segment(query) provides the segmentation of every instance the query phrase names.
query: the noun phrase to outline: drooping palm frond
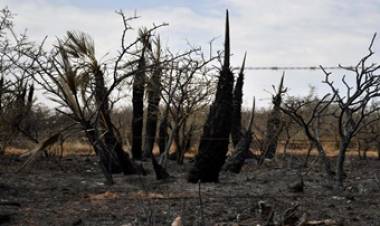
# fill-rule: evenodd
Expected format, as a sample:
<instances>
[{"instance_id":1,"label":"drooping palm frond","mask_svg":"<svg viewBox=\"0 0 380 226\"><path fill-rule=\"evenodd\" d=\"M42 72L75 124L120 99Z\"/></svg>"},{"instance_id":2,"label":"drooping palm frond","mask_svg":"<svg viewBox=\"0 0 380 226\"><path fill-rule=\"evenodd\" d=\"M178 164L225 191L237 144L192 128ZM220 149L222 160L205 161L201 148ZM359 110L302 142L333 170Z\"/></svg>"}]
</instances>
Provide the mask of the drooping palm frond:
<instances>
[{"instance_id":1,"label":"drooping palm frond","mask_svg":"<svg viewBox=\"0 0 380 226\"><path fill-rule=\"evenodd\" d=\"M67 86L74 95L75 95L77 90L76 83L76 71L73 67L70 61L70 58L67 51L66 50L64 44L61 42L60 41L58 48L59 53L60 55L60 59L62 62L63 77L63 82L67 84Z\"/></svg>"},{"instance_id":2,"label":"drooping palm frond","mask_svg":"<svg viewBox=\"0 0 380 226\"><path fill-rule=\"evenodd\" d=\"M157 36L156 40L155 41L156 49L155 58L158 62L160 60L161 56L161 43L160 36Z\"/></svg>"},{"instance_id":3,"label":"drooping palm frond","mask_svg":"<svg viewBox=\"0 0 380 226\"><path fill-rule=\"evenodd\" d=\"M81 73L78 76L77 83L80 94L81 100L82 98L83 103L86 103L88 101L87 98L87 94L86 96L91 80L89 75L88 77L88 73L86 71Z\"/></svg>"},{"instance_id":4,"label":"drooping palm frond","mask_svg":"<svg viewBox=\"0 0 380 226\"><path fill-rule=\"evenodd\" d=\"M77 78L77 82L82 81L88 81L90 80L89 76L97 71L101 70L101 66L96 59L95 52L95 47L93 39L87 34L82 32L78 32L68 31L66 39L64 46L65 51L72 57L78 59L79 61L77 70L83 71L80 73L80 77ZM80 84L82 89L84 84L89 85L85 82Z\"/></svg>"},{"instance_id":5,"label":"drooping palm frond","mask_svg":"<svg viewBox=\"0 0 380 226\"><path fill-rule=\"evenodd\" d=\"M19 172L32 164L37 158L38 154L45 150L49 147L56 143L60 138L61 137L61 133L57 133L48 138L44 141L37 147L29 152L23 154L21 157L26 157L27 155L28 159L25 162L17 171Z\"/></svg>"},{"instance_id":6,"label":"drooping palm frond","mask_svg":"<svg viewBox=\"0 0 380 226\"><path fill-rule=\"evenodd\" d=\"M90 60L95 60L95 48L94 41L90 36L85 33L81 32L77 32L69 31L67 33L67 39L65 44L66 50L69 53L74 57L88 57L92 59Z\"/></svg>"},{"instance_id":7,"label":"drooping palm frond","mask_svg":"<svg viewBox=\"0 0 380 226\"><path fill-rule=\"evenodd\" d=\"M62 90L61 90L63 94L65 97L66 102L68 106L72 111L75 115L79 115L80 113L80 111L78 107L79 105L79 103L77 103L77 99L75 97L75 93L72 92L70 86L69 88L69 84L62 78L59 80L61 84Z\"/></svg>"},{"instance_id":8,"label":"drooping palm frond","mask_svg":"<svg viewBox=\"0 0 380 226\"><path fill-rule=\"evenodd\" d=\"M237 145L241 137L241 110L243 99L243 94L244 76L244 72L246 57L246 53L245 53L242 64L236 83L233 93L233 103L232 108L233 106L232 115L232 121L231 136L233 144L235 147Z\"/></svg>"},{"instance_id":9,"label":"drooping palm frond","mask_svg":"<svg viewBox=\"0 0 380 226\"><path fill-rule=\"evenodd\" d=\"M95 74L102 70L96 59L94 42L90 36L82 32L78 32L68 31L66 37L62 40L58 40L59 43L57 47L61 69L60 78L56 81L60 83L61 93L65 96L65 101L73 112L77 116L85 109L80 109L82 104L88 103L88 89L94 74Z\"/></svg>"}]
</instances>

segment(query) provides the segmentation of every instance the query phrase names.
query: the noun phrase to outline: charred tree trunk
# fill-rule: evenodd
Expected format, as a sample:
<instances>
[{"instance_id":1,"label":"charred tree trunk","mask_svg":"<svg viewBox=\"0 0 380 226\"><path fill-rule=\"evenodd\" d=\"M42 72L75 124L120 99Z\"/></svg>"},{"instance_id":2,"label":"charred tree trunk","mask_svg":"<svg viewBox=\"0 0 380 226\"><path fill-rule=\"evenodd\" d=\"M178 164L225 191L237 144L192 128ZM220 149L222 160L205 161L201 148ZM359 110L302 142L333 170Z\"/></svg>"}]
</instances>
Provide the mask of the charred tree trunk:
<instances>
[{"instance_id":1,"label":"charred tree trunk","mask_svg":"<svg viewBox=\"0 0 380 226\"><path fill-rule=\"evenodd\" d=\"M146 62L145 61L145 55L144 57L145 48L143 48L141 57L139 61L138 69L138 73L134 76L133 87L133 94L132 101L133 105L132 132L132 155L134 159L142 159L142 138L143 126L144 108L145 76L145 72L144 70Z\"/></svg>"},{"instance_id":2,"label":"charred tree trunk","mask_svg":"<svg viewBox=\"0 0 380 226\"><path fill-rule=\"evenodd\" d=\"M238 76L234 90L233 97L233 106L232 119L231 136L233 145L236 146L238 143L240 139L241 135L241 108L243 100L243 95L244 75L244 70L245 66L246 54L245 54L241 68L240 72Z\"/></svg>"},{"instance_id":3,"label":"charred tree trunk","mask_svg":"<svg viewBox=\"0 0 380 226\"><path fill-rule=\"evenodd\" d=\"M267 127L265 136L263 144L264 147L263 152L264 152L262 157L260 161L262 163L265 158L267 158L271 159L275 157L278 142L278 138L280 134L281 130L281 113L280 106L282 102L282 96L284 92L283 86L283 82L284 76L283 76L280 83L279 87L275 96L273 96L273 107L272 111L269 116L267 123Z\"/></svg>"},{"instance_id":4,"label":"charred tree trunk","mask_svg":"<svg viewBox=\"0 0 380 226\"><path fill-rule=\"evenodd\" d=\"M309 159L311 155L311 153L314 147L313 143L310 143L308 149L307 153L303 166L305 168L309 167L308 166Z\"/></svg>"},{"instance_id":5,"label":"charred tree trunk","mask_svg":"<svg viewBox=\"0 0 380 226\"><path fill-rule=\"evenodd\" d=\"M207 120L204 128L199 147L199 152L195 159L195 163L189 173L188 178L188 182L197 183L198 181L205 182L219 182L219 173L225 161L225 157L228 150L229 140L231 129L232 103L232 97L234 78L232 71L230 69L230 52L229 29L228 11L227 10L226 25L225 50L224 57L224 64L220 73L215 99L213 104L211 105Z\"/></svg>"},{"instance_id":6,"label":"charred tree trunk","mask_svg":"<svg viewBox=\"0 0 380 226\"><path fill-rule=\"evenodd\" d=\"M314 145L317 149L319 153L320 158L321 156L322 164L324 165L324 169L326 174L327 175L329 180L331 181L333 177L333 172L331 168L331 164L329 158L328 158L324 149L322 145L319 141L317 141L314 139L311 140Z\"/></svg>"},{"instance_id":7,"label":"charred tree trunk","mask_svg":"<svg viewBox=\"0 0 380 226\"><path fill-rule=\"evenodd\" d=\"M3 110L2 106L3 106L2 100L3 102L3 95L5 91L4 82L4 80L3 75L0 79L0 113L2 113L2 108Z\"/></svg>"},{"instance_id":8,"label":"charred tree trunk","mask_svg":"<svg viewBox=\"0 0 380 226\"><path fill-rule=\"evenodd\" d=\"M248 158L250 145L252 141L252 136L251 132L247 131L245 131L241 137L240 141L239 142L236 146L236 150L235 154L230 157L225 166L225 170L228 171L235 173L240 173L241 169L243 166L246 158Z\"/></svg>"},{"instance_id":9,"label":"charred tree trunk","mask_svg":"<svg viewBox=\"0 0 380 226\"><path fill-rule=\"evenodd\" d=\"M161 68L158 62L156 66L153 70L153 73L149 84L148 91L148 103L146 127L144 146L144 158L148 158L152 156L152 151L154 146L155 138L157 127L157 123L159 111L159 107L161 87Z\"/></svg>"},{"instance_id":10,"label":"charred tree trunk","mask_svg":"<svg viewBox=\"0 0 380 226\"><path fill-rule=\"evenodd\" d=\"M248 127L244 132L241 137L240 140L236 146L236 150L235 154L230 157L226 164L225 170L235 173L240 173L242 166L244 165L245 159L252 156L253 155L249 151L252 140L252 128L254 120L255 112L255 100L254 100L252 108L252 113Z\"/></svg>"},{"instance_id":11,"label":"charred tree trunk","mask_svg":"<svg viewBox=\"0 0 380 226\"><path fill-rule=\"evenodd\" d=\"M339 153L338 154L336 166L336 177L337 187L339 188L343 188L343 182L345 177L344 168L344 163L346 155L346 152L350 142L349 141L349 140L342 139L340 143Z\"/></svg>"},{"instance_id":12,"label":"charred tree trunk","mask_svg":"<svg viewBox=\"0 0 380 226\"><path fill-rule=\"evenodd\" d=\"M168 139L168 142L166 143L165 150L163 154L161 154L160 163L163 167L166 167L168 161L167 160L171 158L169 151L170 153L170 150L171 146L174 141L174 137L178 128L178 124L174 124Z\"/></svg>"},{"instance_id":13,"label":"charred tree trunk","mask_svg":"<svg viewBox=\"0 0 380 226\"><path fill-rule=\"evenodd\" d=\"M181 128L177 121L176 124L177 129L174 131L173 132L173 140L175 144L176 148L175 153L172 153L172 154L169 159L174 160L178 160L178 157L183 150L182 142L181 140L180 133Z\"/></svg>"},{"instance_id":14,"label":"charred tree trunk","mask_svg":"<svg viewBox=\"0 0 380 226\"><path fill-rule=\"evenodd\" d=\"M167 106L164 112L160 122L159 129L159 144L160 154L162 154L165 152L165 148L169 138L169 135L167 131L169 126L168 118L169 112L169 106Z\"/></svg>"},{"instance_id":15,"label":"charred tree trunk","mask_svg":"<svg viewBox=\"0 0 380 226\"><path fill-rule=\"evenodd\" d=\"M358 149L357 147L358 155L359 159L362 160L363 158L361 154L362 144L361 146L361 142L359 139L357 143Z\"/></svg>"},{"instance_id":16,"label":"charred tree trunk","mask_svg":"<svg viewBox=\"0 0 380 226\"><path fill-rule=\"evenodd\" d=\"M87 138L94 149L94 150L96 154L99 158L99 165L102 171L102 172L106 179L107 184L111 185L112 183L113 185L112 169L111 169L113 164L112 162L116 160L112 158L111 159L111 154L107 152L107 148L105 146L103 142L99 141L99 136L97 133L96 129L91 126L87 124L82 126L85 128Z\"/></svg>"},{"instance_id":17,"label":"charred tree trunk","mask_svg":"<svg viewBox=\"0 0 380 226\"><path fill-rule=\"evenodd\" d=\"M183 137L183 142L182 148L178 154L177 155L177 162L180 166L181 165L184 163L184 158L186 151L190 149L191 147L191 143L193 136L193 124L192 124L189 129L187 133L185 128L182 135ZM186 126L186 123L185 124Z\"/></svg>"},{"instance_id":18,"label":"charred tree trunk","mask_svg":"<svg viewBox=\"0 0 380 226\"><path fill-rule=\"evenodd\" d=\"M157 127L157 123L159 111L159 106L161 91L161 75L162 71L160 63L160 54L161 50L160 46L160 42L158 39L157 44L157 55L155 59L155 67L153 68L152 75L150 81L148 85L148 103L147 116L145 132L144 145L144 158L148 158L152 156L152 153L154 145Z\"/></svg>"},{"instance_id":19,"label":"charred tree trunk","mask_svg":"<svg viewBox=\"0 0 380 226\"><path fill-rule=\"evenodd\" d=\"M167 172L166 169L159 164L156 159L155 156L152 155L151 157L154 171L155 171L156 177L157 180L161 180L166 179L170 176Z\"/></svg>"},{"instance_id":20,"label":"charred tree trunk","mask_svg":"<svg viewBox=\"0 0 380 226\"><path fill-rule=\"evenodd\" d=\"M3 95L5 91L4 82L4 80L3 75L0 79L0 114L4 113L3 112ZM0 142L0 156L4 154L5 150L5 145L3 145L3 142Z\"/></svg>"},{"instance_id":21,"label":"charred tree trunk","mask_svg":"<svg viewBox=\"0 0 380 226\"><path fill-rule=\"evenodd\" d=\"M100 129L105 131L104 138L105 145L107 150L103 151L105 158L109 160L108 167L109 172L114 173L118 173L122 171L125 174L131 174L138 173L133 163L130 159L128 154L123 150L122 145L121 138L116 136L114 131L114 127L111 120L110 112L108 102L108 97L106 96L107 90L105 85L103 73L99 67L94 73L95 79L95 98L98 111L99 111L100 121L99 125Z\"/></svg>"}]
</instances>

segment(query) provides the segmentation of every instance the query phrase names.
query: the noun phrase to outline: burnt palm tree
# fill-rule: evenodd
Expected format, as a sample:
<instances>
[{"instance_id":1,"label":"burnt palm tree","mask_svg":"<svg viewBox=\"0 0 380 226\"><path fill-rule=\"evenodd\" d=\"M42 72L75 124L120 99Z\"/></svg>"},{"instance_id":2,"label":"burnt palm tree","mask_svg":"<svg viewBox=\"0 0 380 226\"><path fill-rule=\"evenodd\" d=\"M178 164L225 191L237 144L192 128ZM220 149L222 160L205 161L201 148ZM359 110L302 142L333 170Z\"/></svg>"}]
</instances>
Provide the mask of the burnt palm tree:
<instances>
[{"instance_id":1,"label":"burnt palm tree","mask_svg":"<svg viewBox=\"0 0 380 226\"><path fill-rule=\"evenodd\" d=\"M233 96L233 106L232 121L231 136L233 145L236 146L238 143L241 137L242 132L241 129L241 109L243 98L244 73L246 54L245 54L241 68L235 86Z\"/></svg>"},{"instance_id":2,"label":"burnt palm tree","mask_svg":"<svg viewBox=\"0 0 380 226\"><path fill-rule=\"evenodd\" d=\"M160 62L161 54L161 50L160 39L158 38L156 42L156 51L154 54L153 60L155 65L152 70L152 74L147 88L148 104L147 115L145 136L144 145L144 157L151 157L154 145L156 135L158 115L159 113L159 104L161 96L161 80L162 70Z\"/></svg>"},{"instance_id":3,"label":"burnt palm tree","mask_svg":"<svg viewBox=\"0 0 380 226\"><path fill-rule=\"evenodd\" d=\"M188 176L188 181L194 183L199 181L204 182L219 182L219 173L225 161L225 157L228 150L229 142L229 138L231 130L232 104L234 77L230 67L230 48L229 25L228 10L226 13L226 25L224 51L224 63L220 72L215 99L210 108L206 123L205 123L199 147L199 152L195 159L195 163L191 169Z\"/></svg>"},{"instance_id":4,"label":"burnt palm tree","mask_svg":"<svg viewBox=\"0 0 380 226\"><path fill-rule=\"evenodd\" d=\"M132 101L133 105L132 128L132 155L134 159L142 159L142 143L143 127L144 105L144 97L145 87L146 73L145 69L146 65L146 58L145 54L150 45L149 40L149 33L143 30L140 30L140 37L142 45L141 55L138 62L138 73L134 74L133 85L133 92Z\"/></svg>"}]
</instances>

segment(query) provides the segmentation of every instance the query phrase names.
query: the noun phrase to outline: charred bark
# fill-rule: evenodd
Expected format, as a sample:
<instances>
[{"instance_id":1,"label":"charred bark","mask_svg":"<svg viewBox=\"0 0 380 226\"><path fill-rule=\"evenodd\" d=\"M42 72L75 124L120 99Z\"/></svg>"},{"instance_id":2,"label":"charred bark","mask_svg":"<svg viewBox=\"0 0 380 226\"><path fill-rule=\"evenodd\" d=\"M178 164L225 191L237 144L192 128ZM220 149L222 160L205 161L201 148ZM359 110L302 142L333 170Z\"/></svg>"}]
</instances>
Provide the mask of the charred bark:
<instances>
[{"instance_id":1,"label":"charred bark","mask_svg":"<svg viewBox=\"0 0 380 226\"><path fill-rule=\"evenodd\" d=\"M159 127L159 144L160 154L162 154L165 152L165 148L169 138L168 130L169 124L168 120L169 110L167 106L166 108L161 119Z\"/></svg>"},{"instance_id":2,"label":"charred bark","mask_svg":"<svg viewBox=\"0 0 380 226\"><path fill-rule=\"evenodd\" d=\"M190 149L193 136L193 130L194 128L192 123L187 133L186 131L185 133L186 127L185 125L183 128L182 137L183 135L181 149L177 149L177 163L180 165L182 165L184 161L185 152ZM186 123L185 124L186 126Z\"/></svg>"},{"instance_id":3,"label":"charred bark","mask_svg":"<svg viewBox=\"0 0 380 226\"><path fill-rule=\"evenodd\" d=\"M281 132L281 111L280 106L282 102L282 97L283 93L287 90L284 90L283 85L284 76L282 76L281 81L276 94L273 97L273 108L270 114L268 119L266 129L267 127L266 132L263 144L263 155L260 161L261 164L265 158L271 159L275 157L278 141L278 139Z\"/></svg>"},{"instance_id":4,"label":"charred bark","mask_svg":"<svg viewBox=\"0 0 380 226\"><path fill-rule=\"evenodd\" d=\"M246 54L245 54L241 68L240 72L238 76L234 90L233 97L233 106L232 119L231 136L233 145L236 146L238 143L240 139L242 134L241 127L241 108L243 100L243 95L244 75L244 70L245 66Z\"/></svg>"},{"instance_id":5,"label":"charred bark","mask_svg":"<svg viewBox=\"0 0 380 226\"><path fill-rule=\"evenodd\" d=\"M153 73L149 84L148 91L148 104L147 115L146 128L144 146L144 158L148 158L152 156L152 151L154 146L155 138L157 127L157 123L159 111L159 107L161 87L161 72L162 74L161 68L158 63L154 69L153 68Z\"/></svg>"},{"instance_id":6,"label":"charred bark","mask_svg":"<svg viewBox=\"0 0 380 226\"><path fill-rule=\"evenodd\" d=\"M99 67L94 71L95 81L95 95L96 105L99 112L99 116L100 118L98 127L102 130L104 130L104 141L106 150L103 150L102 155L104 154L108 172L113 173L118 173L122 172L125 174L133 174L137 173L136 167L135 167L128 154L123 150L122 145L121 138L116 136L113 125L111 119L109 107L107 94L107 90L105 85L103 73Z\"/></svg>"},{"instance_id":7,"label":"charred bark","mask_svg":"<svg viewBox=\"0 0 380 226\"><path fill-rule=\"evenodd\" d=\"M99 137L94 128L88 125L83 125L84 128L86 128L86 134L87 138L94 149L94 150L96 154L99 158L99 165L102 171L102 172L106 179L107 184L111 185L115 182L113 182L112 172L112 168L114 164L115 160L112 156L107 150L107 149L102 142L99 142L98 137Z\"/></svg>"},{"instance_id":8,"label":"charred bark","mask_svg":"<svg viewBox=\"0 0 380 226\"><path fill-rule=\"evenodd\" d=\"M159 180L167 179L170 176L164 167L161 166L157 161L154 155L151 156L153 168L155 172L156 176L156 179Z\"/></svg>"},{"instance_id":9,"label":"charred bark","mask_svg":"<svg viewBox=\"0 0 380 226\"><path fill-rule=\"evenodd\" d=\"M229 141L229 137L231 130L232 102L232 97L234 78L232 71L230 69L230 52L229 29L228 11L227 10L226 19L226 30L225 43L224 64L220 73L215 99L212 105L211 105L207 120L205 124L199 147L199 153L195 159L195 163L189 173L188 178L188 182L197 183L198 181L205 182L219 182L219 173L225 161L225 157L228 150Z\"/></svg>"},{"instance_id":10,"label":"charred bark","mask_svg":"<svg viewBox=\"0 0 380 226\"><path fill-rule=\"evenodd\" d=\"M253 156L253 154L249 151L252 140L252 128L254 120L255 112L255 100L254 100L252 109L252 113L248 127L242 134L241 138L236 146L236 152L228 159L226 164L225 166L225 170L228 171L235 173L240 173L241 169L244 164L245 160Z\"/></svg>"},{"instance_id":11,"label":"charred bark","mask_svg":"<svg viewBox=\"0 0 380 226\"><path fill-rule=\"evenodd\" d=\"M2 113L3 107L2 109L3 105L3 96L6 90L5 89L4 84L4 80L3 75L0 79L0 113Z\"/></svg>"},{"instance_id":12,"label":"charred bark","mask_svg":"<svg viewBox=\"0 0 380 226\"><path fill-rule=\"evenodd\" d=\"M133 102L132 135L132 153L133 159L142 159L142 137L143 127L144 105L145 79L145 73L144 69L146 64L145 59L144 53L146 49L144 47L142 51L142 55L140 58L138 66L138 73L134 74L132 104Z\"/></svg>"},{"instance_id":13,"label":"charred bark","mask_svg":"<svg viewBox=\"0 0 380 226\"><path fill-rule=\"evenodd\" d=\"M344 165L346 154L347 149L350 143L350 140L348 140L342 139L340 143L339 153L338 154L336 166L336 180L338 188L343 188L343 182L345 178Z\"/></svg>"},{"instance_id":14,"label":"charred bark","mask_svg":"<svg viewBox=\"0 0 380 226\"><path fill-rule=\"evenodd\" d=\"M230 157L227 161L225 168L226 171L229 171L235 173L240 173L242 167L243 167L245 160L246 159L250 156L249 151L250 145L252 141L252 136L251 132L247 131L245 131L242 135L240 140L238 144L236 146L236 150L235 154Z\"/></svg>"}]
</instances>

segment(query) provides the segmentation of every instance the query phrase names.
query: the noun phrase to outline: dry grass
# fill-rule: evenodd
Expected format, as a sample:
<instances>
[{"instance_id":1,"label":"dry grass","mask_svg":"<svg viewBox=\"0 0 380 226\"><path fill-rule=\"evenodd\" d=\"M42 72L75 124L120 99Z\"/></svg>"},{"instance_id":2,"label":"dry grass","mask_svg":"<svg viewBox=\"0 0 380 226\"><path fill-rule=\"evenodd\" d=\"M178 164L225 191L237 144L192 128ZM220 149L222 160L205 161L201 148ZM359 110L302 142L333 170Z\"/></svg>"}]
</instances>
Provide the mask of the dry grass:
<instances>
[{"instance_id":1,"label":"dry grass","mask_svg":"<svg viewBox=\"0 0 380 226\"><path fill-rule=\"evenodd\" d=\"M77 142L65 142L63 145L63 155L93 155L95 154L94 150L91 145L87 144L89 143L80 142L76 141ZM56 148L60 149L59 147Z\"/></svg>"},{"instance_id":2,"label":"dry grass","mask_svg":"<svg viewBox=\"0 0 380 226\"><path fill-rule=\"evenodd\" d=\"M73 141L69 142L65 142L62 146L58 144L55 144L48 148L48 154L54 156L58 156L79 155L93 155L94 151L92 147L88 144L83 142L76 141ZM26 153L30 151L29 149L23 148L11 147L7 147L5 150L5 155L9 155L8 156L12 155L19 156Z\"/></svg>"},{"instance_id":3,"label":"dry grass","mask_svg":"<svg viewBox=\"0 0 380 226\"><path fill-rule=\"evenodd\" d=\"M5 150L4 154L7 156L18 156L23 154L29 151L28 149L22 148L11 147L7 147Z\"/></svg>"},{"instance_id":4,"label":"dry grass","mask_svg":"<svg viewBox=\"0 0 380 226\"><path fill-rule=\"evenodd\" d=\"M288 149L287 152L289 154L302 156L307 154L308 150L309 149L306 148L302 149ZM329 157L335 157L338 155L338 151L335 147L331 146L327 146L326 149L326 155ZM348 149L347 154L346 152L347 156L352 157L358 157L359 154L356 148L351 148L353 149ZM367 157L372 158L377 158L378 155L377 150L374 150L372 149L367 152ZM277 152L278 154L282 154L284 153L284 149L282 145L280 145ZM318 151L314 148L311 152L310 154L313 156L317 156L319 155Z\"/></svg>"},{"instance_id":5,"label":"dry grass","mask_svg":"<svg viewBox=\"0 0 380 226\"><path fill-rule=\"evenodd\" d=\"M49 148L49 154L58 156L81 155L94 155L95 153L93 149L89 144L85 142L75 141L72 141L63 143L63 152L60 145L56 144ZM25 148L9 147L5 151L5 155L13 155L18 156L30 151ZM300 156L307 155L308 149L304 148L305 149L288 149L287 152L288 154ZM326 149L326 153L328 157L337 157L338 151L334 146L328 146ZM196 155L198 151L196 147L192 147L185 151L185 158L192 158ZM347 156L350 157L358 157L359 154L356 148L348 149ZM377 158L378 154L377 150L372 150L372 149L367 152L367 157L372 158ZM159 148L157 144L155 144L153 150L154 155L159 156ZM170 153L175 153L177 148L175 143L173 143L170 149ZM279 145L277 153L282 155L284 151L283 145ZM311 152L311 156L318 156L318 152L315 148ZM125 146L124 149L129 152L130 148L129 146ZM257 153L257 150L251 150L255 153Z\"/></svg>"}]
</instances>

